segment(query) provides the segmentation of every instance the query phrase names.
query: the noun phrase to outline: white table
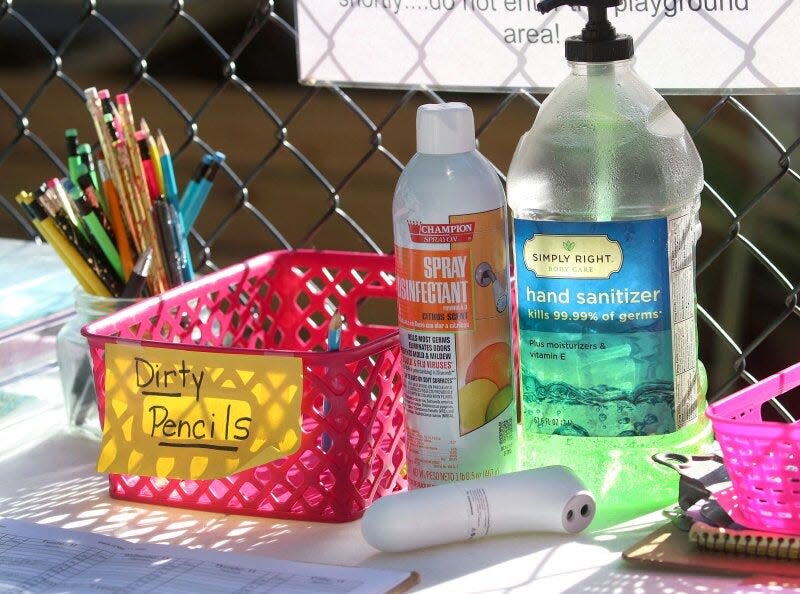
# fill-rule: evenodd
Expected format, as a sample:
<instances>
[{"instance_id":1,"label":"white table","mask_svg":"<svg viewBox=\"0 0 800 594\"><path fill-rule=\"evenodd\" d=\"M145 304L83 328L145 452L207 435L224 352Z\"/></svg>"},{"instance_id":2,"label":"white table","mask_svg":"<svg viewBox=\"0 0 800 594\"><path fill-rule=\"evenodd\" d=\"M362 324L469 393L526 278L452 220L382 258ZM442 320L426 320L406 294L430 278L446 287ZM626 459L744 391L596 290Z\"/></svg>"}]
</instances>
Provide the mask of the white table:
<instances>
[{"instance_id":1,"label":"white table","mask_svg":"<svg viewBox=\"0 0 800 594\"><path fill-rule=\"evenodd\" d=\"M0 437L0 457L0 516L34 521L65 528L106 534L136 542L152 542L250 554L289 560L417 571L422 579L414 591L447 592L533 592L545 594L559 592L603 594L675 594L682 592L717 594L752 591L738 587L739 578L654 571L622 562L619 554L665 521L659 512L619 527L573 537L546 535L524 535L492 538L402 554L379 553L362 539L359 523L326 524L218 514L125 502L109 498L106 476L95 473L94 465L99 443L60 428L60 415L41 415L34 430L4 432ZM23 448L9 449L8 438L28 440ZM54 379L52 389L59 389Z\"/></svg>"}]
</instances>

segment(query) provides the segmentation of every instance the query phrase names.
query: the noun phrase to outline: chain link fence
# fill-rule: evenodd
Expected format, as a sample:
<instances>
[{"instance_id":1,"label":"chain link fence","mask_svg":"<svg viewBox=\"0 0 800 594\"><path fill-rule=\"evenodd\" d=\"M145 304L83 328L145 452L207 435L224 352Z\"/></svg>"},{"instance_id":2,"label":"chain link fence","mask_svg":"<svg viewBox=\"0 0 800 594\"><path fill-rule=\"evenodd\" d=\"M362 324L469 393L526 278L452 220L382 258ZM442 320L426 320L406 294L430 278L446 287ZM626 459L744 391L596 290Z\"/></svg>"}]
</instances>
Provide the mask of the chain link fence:
<instances>
[{"instance_id":1,"label":"chain link fence","mask_svg":"<svg viewBox=\"0 0 800 594\"><path fill-rule=\"evenodd\" d=\"M293 3L264 0L251 4L173 1L140 3L135 15L115 16L120 5L86 0L72 3L0 2L0 36L10 53L0 71L0 235L35 237L35 232L17 209L12 196L55 175L66 175L61 133L78 122L90 131L81 89L92 86L131 91L135 113L164 129L175 156L179 179L185 179L204 151L224 150L229 156L211 199L190 236L196 268L210 270L269 249L309 247L391 251L391 195L399 172L414 150L413 124L416 105L458 99L474 106L479 144L503 178L517 140L536 115L542 98L523 90L502 94L437 93L430 90L388 91L347 90L334 86L305 88L295 85ZM792 97L750 98L673 97L670 102L692 131L707 170L701 217L705 230L698 249L698 297L701 355L709 367L711 400L799 360L797 338L800 334L800 262L797 252L800 223L800 176L790 162L800 143L797 102ZM286 79L264 82L265 73Z\"/></svg>"}]
</instances>

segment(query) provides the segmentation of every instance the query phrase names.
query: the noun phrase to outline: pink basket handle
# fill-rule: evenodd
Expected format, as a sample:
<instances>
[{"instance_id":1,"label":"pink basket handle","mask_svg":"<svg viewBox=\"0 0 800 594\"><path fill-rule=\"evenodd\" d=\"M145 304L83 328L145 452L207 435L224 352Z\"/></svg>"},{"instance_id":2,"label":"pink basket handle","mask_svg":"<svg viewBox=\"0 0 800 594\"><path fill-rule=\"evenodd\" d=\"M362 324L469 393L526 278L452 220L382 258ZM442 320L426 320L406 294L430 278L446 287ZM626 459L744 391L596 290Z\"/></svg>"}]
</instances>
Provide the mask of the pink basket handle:
<instances>
[{"instance_id":1,"label":"pink basket handle","mask_svg":"<svg viewBox=\"0 0 800 594\"><path fill-rule=\"evenodd\" d=\"M787 392L800 386L800 363L796 364L717 402L708 408L707 414L710 418L729 419L739 414L743 409L762 404L771 398Z\"/></svg>"}]
</instances>

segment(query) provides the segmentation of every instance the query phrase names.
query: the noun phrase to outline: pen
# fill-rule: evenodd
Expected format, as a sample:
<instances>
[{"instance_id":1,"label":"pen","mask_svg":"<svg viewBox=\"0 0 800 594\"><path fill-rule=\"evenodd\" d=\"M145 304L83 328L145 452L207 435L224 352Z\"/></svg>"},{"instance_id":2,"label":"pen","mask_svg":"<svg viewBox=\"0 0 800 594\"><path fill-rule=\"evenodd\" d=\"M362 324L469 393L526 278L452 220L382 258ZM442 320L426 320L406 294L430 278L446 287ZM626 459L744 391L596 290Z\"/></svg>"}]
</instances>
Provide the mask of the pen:
<instances>
[{"instance_id":1,"label":"pen","mask_svg":"<svg viewBox=\"0 0 800 594\"><path fill-rule=\"evenodd\" d=\"M134 266L129 279L120 295L120 298L129 299L136 298L142 295L146 283L153 257L153 250L150 246L141 255Z\"/></svg>"},{"instance_id":2,"label":"pen","mask_svg":"<svg viewBox=\"0 0 800 594\"><path fill-rule=\"evenodd\" d=\"M214 160L213 156L209 154L204 154L200 162L196 167L182 195L179 206L179 209L184 219L185 230L188 235L190 228L186 223L185 213L188 208L191 197L195 194L197 186Z\"/></svg>"},{"instance_id":3,"label":"pen","mask_svg":"<svg viewBox=\"0 0 800 594\"><path fill-rule=\"evenodd\" d=\"M165 191L167 198L173 209L176 222L176 229L180 238L181 250L183 255L182 264L182 277L184 281L191 281L194 277L193 265L185 227L179 205L178 189L176 180L170 151L163 134L158 129L156 143L159 150L162 171Z\"/></svg>"},{"instance_id":4,"label":"pen","mask_svg":"<svg viewBox=\"0 0 800 594\"><path fill-rule=\"evenodd\" d=\"M189 198L185 211L182 211L185 226L190 229L194 224L208 196L213 185L214 179L221 165L225 159L224 153L216 152L215 157L203 176L197 184L194 193Z\"/></svg>"},{"instance_id":5,"label":"pen","mask_svg":"<svg viewBox=\"0 0 800 594\"><path fill-rule=\"evenodd\" d=\"M174 219L171 213L171 205L162 197L156 199L153 205L154 218L159 237L159 245L162 251L162 260L165 264L170 289L183 283L181 271L181 258L179 245L176 239Z\"/></svg>"}]
</instances>

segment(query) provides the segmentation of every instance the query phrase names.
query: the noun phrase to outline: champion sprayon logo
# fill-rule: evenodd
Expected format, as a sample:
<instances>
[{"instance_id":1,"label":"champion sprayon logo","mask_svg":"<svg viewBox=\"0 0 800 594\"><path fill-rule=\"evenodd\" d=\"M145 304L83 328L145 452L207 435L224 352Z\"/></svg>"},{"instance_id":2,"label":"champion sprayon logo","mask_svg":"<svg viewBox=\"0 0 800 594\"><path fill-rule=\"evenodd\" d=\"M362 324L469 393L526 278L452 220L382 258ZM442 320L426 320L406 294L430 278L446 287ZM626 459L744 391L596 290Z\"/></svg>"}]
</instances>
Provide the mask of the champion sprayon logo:
<instances>
[{"instance_id":1,"label":"champion sprayon logo","mask_svg":"<svg viewBox=\"0 0 800 594\"><path fill-rule=\"evenodd\" d=\"M408 221L408 224L411 240L416 243L459 243L472 241L475 226L474 222L455 223L449 224L425 223L418 221Z\"/></svg>"}]
</instances>

